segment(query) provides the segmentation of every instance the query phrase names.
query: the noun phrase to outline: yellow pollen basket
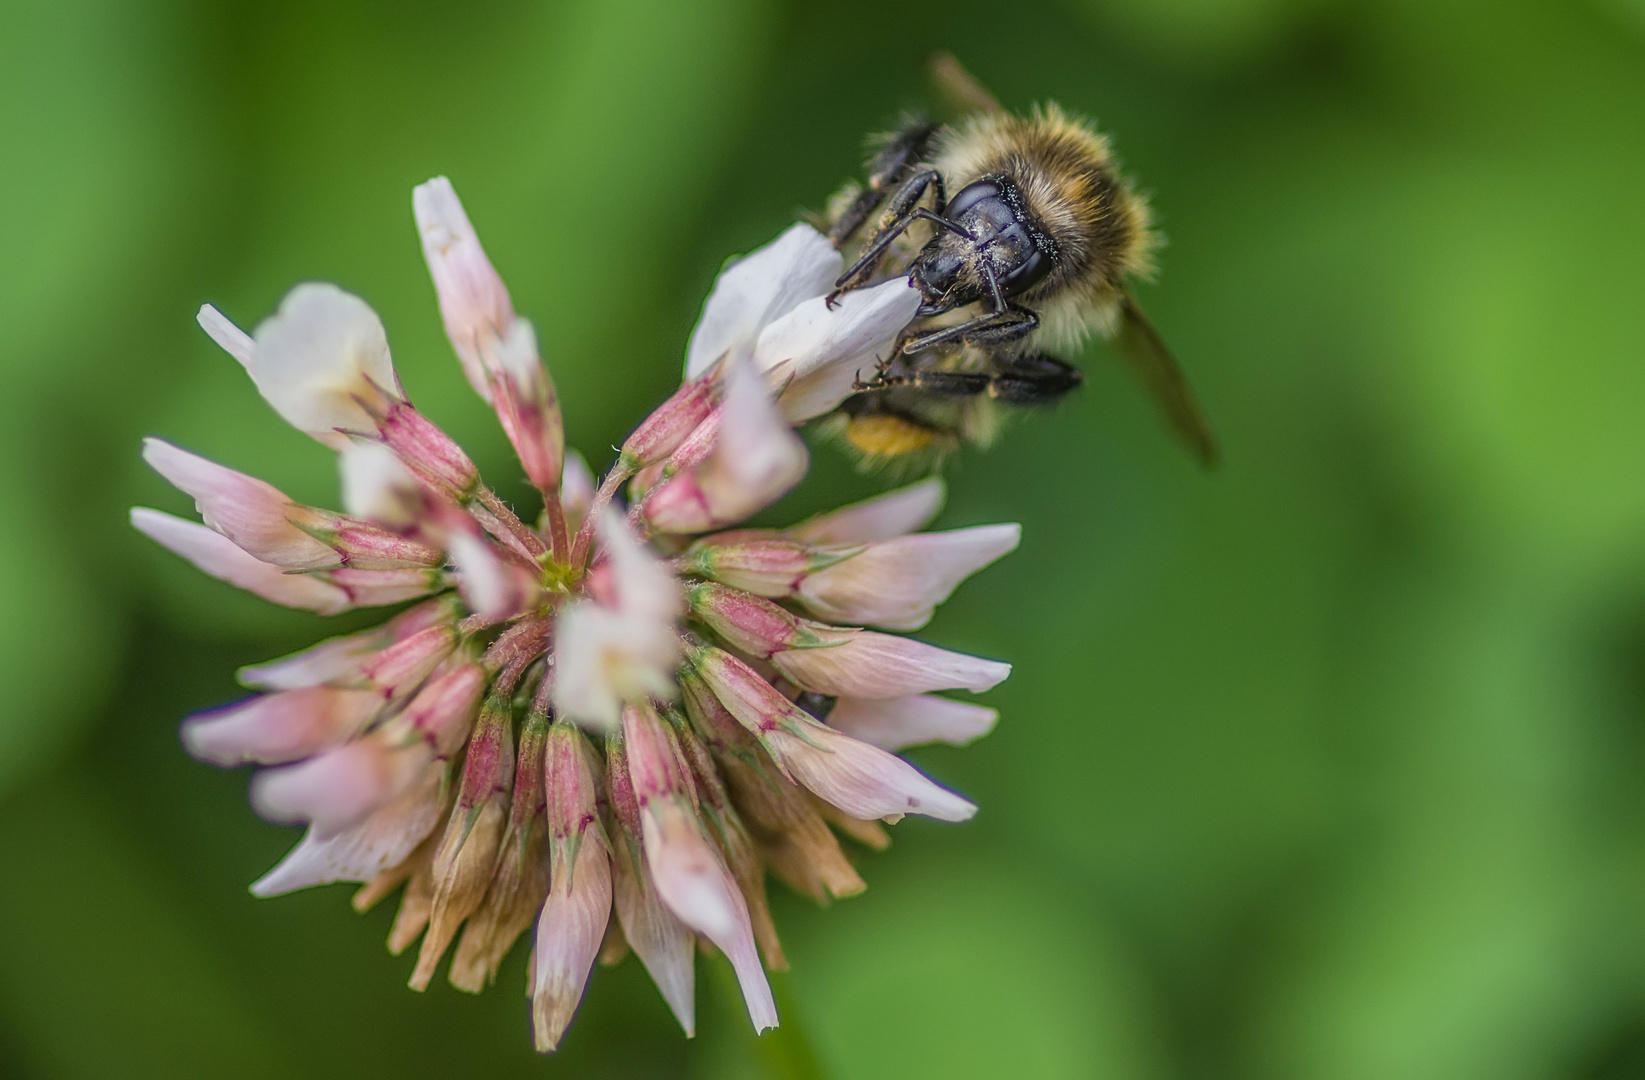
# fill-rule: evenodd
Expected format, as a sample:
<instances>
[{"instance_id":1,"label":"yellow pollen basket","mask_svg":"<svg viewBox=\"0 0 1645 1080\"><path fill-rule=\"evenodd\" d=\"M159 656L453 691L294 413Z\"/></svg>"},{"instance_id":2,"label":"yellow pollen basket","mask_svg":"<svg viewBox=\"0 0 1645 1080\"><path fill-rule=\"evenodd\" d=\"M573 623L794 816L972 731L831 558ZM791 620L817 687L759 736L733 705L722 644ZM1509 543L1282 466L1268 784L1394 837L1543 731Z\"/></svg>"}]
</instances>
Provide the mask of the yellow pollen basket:
<instances>
[{"instance_id":1,"label":"yellow pollen basket","mask_svg":"<svg viewBox=\"0 0 1645 1080\"><path fill-rule=\"evenodd\" d=\"M894 457L927 449L937 440L937 432L893 415L875 414L856 417L851 420L845 432L846 438L850 445L865 454L883 457Z\"/></svg>"}]
</instances>

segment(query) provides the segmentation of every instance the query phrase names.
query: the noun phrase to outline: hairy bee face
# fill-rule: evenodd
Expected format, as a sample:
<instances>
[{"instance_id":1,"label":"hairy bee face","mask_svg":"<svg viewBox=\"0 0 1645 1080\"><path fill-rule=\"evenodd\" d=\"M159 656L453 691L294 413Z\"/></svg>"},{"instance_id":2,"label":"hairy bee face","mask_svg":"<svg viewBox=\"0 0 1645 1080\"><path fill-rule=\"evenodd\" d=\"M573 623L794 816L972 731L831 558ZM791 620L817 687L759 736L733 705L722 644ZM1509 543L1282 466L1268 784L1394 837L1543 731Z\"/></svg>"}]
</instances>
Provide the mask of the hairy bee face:
<instances>
[{"instance_id":1,"label":"hairy bee face","mask_svg":"<svg viewBox=\"0 0 1645 1080\"><path fill-rule=\"evenodd\" d=\"M924 298L921 315L937 314L999 295L1004 299L1020 295L1045 278L1055 266L1057 254L1054 242L1024 206L1018 187L1005 176L991 175L968 184L949 201L942 216L952 227L943 227L921 253L910 270L911 279Z\"/></svg>"}]
</instances>

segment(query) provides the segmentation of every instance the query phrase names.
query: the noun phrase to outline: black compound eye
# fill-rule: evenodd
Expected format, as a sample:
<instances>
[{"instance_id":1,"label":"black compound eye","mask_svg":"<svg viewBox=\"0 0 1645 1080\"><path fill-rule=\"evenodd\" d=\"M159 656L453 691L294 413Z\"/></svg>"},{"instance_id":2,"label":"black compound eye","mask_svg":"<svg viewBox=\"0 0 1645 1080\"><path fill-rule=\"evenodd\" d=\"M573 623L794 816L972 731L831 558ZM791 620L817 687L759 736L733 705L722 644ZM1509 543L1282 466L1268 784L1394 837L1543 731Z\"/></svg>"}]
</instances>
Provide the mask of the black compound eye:
<instances>
[{"instance_id":1,"label":"black compound eye","mask_svg":"<svg viewBox=\"0 0 1645 1080\"><path fill-rule=\"evenodd\" d=\"M1054 266L1054 260L1042 249L1036 245L1031 248L1028 257L1013 267L999 282L1003 295L1020 295L1040 282L1050 273Z\"/></svg>"},{"instance_id":2,"label":"black compound eye","mask_svg":"<svg viewBox=\"0 0 1645 1080\"><path fill-rule=\"evenodd\" d=\"M998 199L1002 193L1002 188L996 181L984 179L976 181L968 185L950 199L943 212L949 220L955 220L987 199Z\"/></svg>"}]
</instances>

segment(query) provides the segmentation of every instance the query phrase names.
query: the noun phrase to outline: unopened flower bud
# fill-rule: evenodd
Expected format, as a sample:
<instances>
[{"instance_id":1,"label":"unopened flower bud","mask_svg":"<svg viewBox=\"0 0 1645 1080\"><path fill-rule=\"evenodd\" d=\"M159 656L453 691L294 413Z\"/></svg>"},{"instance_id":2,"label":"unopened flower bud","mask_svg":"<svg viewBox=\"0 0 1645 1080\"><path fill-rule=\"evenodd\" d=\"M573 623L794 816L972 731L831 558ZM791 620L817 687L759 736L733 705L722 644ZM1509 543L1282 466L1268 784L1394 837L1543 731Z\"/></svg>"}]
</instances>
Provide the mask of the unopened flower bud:
<instances>
[{"instance_id":1,"label":"unopened flower bud","mask_svg":"<svg viewBox=\"0 0 1645 1080\"><path fill-rule=\"evenodd\" d=\"M793 595L806 575L833 565L859 552L862 548L816 548L776 533L760 530L742 530L709 537L695 543L679 561L683 569L759 596L781 598Z\"/></svg>"},{"instance_id":2,"label":"unopened flower bud","mask_svg":"<svg viewBox=\"0 0 1645 1080\"><path fill-rule=\"evenodd\" d=\"M710 582L700 582L688 588L687 597L693 616L712 629L731 645L743 652L764 659L782 650L829 646L843 641L851 635L850 631L802 619L769 601L740 590Z\"/></svg>"},{"instance_id":3,"label":"unopened flower bud","mask_svg":"<svg viewBox=\"0 0 1645 1080\"><path fill-rule=\"evenodd\" d=\"M717 383L713 378L694 378L686 382L666 401L649 415L625 441L620 451L619 468L631 474L650 464L664 460L706 419L714 407Z\"/></svg>"}]
</instances>

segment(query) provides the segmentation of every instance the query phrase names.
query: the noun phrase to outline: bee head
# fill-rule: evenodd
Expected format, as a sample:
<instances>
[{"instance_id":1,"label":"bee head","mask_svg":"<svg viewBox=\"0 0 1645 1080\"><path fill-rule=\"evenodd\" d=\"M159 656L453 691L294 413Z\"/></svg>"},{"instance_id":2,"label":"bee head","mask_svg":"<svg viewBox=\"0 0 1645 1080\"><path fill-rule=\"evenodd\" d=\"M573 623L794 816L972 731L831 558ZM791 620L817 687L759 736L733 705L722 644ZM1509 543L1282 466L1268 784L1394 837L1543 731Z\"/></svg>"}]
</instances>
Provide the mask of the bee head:
<instances>
[{"instance_id":1,"label":"bee head","mask_svg":"<svg viewBox=\"0 0 1645 1080\"><path fill-rule=\"evenodd\" d=\"M978 179L957 192L943 210L943 226L921 252L910 271L911 281L922 294L921 316L943 313L993 296L995 285L1003 299L1020 295L1045 278L1055 266L1058 255L1054 241L1026 209L1017 185L1006 176L992 175Z\"/></svg>"}]
</instances>

